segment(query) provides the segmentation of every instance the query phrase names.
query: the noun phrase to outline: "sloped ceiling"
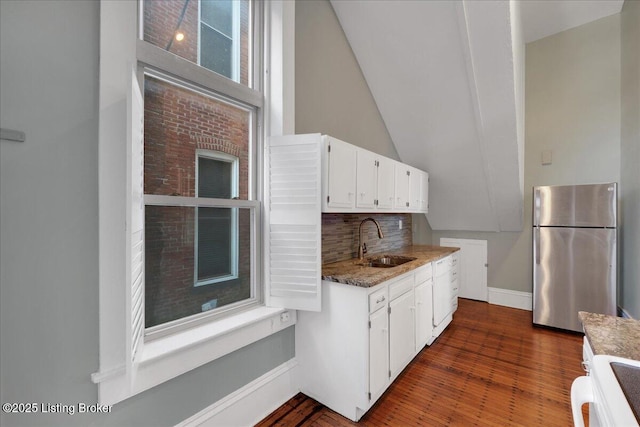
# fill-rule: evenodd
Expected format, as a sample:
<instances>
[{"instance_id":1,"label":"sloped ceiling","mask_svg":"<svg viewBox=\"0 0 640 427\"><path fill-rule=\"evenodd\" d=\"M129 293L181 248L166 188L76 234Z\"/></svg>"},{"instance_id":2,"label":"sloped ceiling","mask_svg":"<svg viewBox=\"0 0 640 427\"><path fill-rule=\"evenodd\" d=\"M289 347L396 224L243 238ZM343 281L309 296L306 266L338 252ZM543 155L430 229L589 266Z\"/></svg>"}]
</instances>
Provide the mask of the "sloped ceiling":
<instances>
[{"instance_id":1,"label":"sloped ceiling","mask_svg":"<svg viewBox=\"0 0 640 427\"><path fill-rule=\"evenodd\" d=\"M518 231L522 229L524 198L523 180L524 108L524 33L529 30L522 28L520 7L529 2L487 1L410 1L331 0L332 5L361 68L402 161L427 171L430 175L430 205L428 219L433 230ZM529 6L524 16L537 15L537 5ZM554 31L550 23L544 31Z\"/></svg>"}]
</instances>

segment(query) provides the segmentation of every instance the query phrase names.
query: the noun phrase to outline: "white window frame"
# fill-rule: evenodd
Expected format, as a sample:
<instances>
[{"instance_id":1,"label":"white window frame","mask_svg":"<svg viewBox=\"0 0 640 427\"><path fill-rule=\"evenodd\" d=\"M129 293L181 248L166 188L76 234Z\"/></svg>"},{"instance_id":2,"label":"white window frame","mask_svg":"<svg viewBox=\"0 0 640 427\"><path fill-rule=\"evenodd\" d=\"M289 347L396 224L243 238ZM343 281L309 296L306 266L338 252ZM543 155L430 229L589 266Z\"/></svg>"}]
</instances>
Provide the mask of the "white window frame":
<instances>
[{"instance_id":1,"label":"white window frame","mask_svg":"<svg viewBox=\"0 0 640 427\"><path fill-rule=\"evenodd\" d=\"M132 1L100 0L100 71L99 94L99 313L99 370L90 376L97 385L100 405L117 403L295 324L297 312L291 311L288 320L281 319L282 307L258 305L248 310L208 321L150 341L141 341L136 352L132 342L136 339L131 309L133 302L131 260L132 247L131 212L136 208L135 189L131 187L133 166L136 160L131 151L136 139L136 132L141 126L135 113L140 107L134 87L141 77L137 64L153 53L155 47L141 41L138 24L142 4ZM252 75L261 76L266 97L253 100L264 103L261 110L264 126L258 130L261 137L294 133L294 49L295 3L285 0L263 1L266 40L263 48L264 70L252 70ZM231 85L228 95L240 99L253 96L251 90L206 70L206 73L196 71L195 84L200 79L213 79ZM171 58L162 69L171 73L171 67L199 67L178 58ZM264 273L260 287L270 287ZM257 153L259 165L263 163L263 153ZM262 245L268 249L266 238Z\"/></svg>"},{"instance_id":2,"label":"white window frame","mask_svg":"<svg viewBox=\"0 0 640 427\"><path fill-rule=\"evenodd\" d=\"M229 275L216 277L211 279L199 280L198 276L199 256L194 257L194 286L198 286L209 285L236 279L238 278L238 258L239 254L238 229L238 209L232 211L230 227L232 231L231 244L231 266ZM199 159L204 158L231 163L231 198L238 197L239 185L239 159L235 156L226 153L210 150L196 149L196 197L199 197L198 191L199 185ZM199 234L198 223L198 211L196 210L195 232L194 239L194 253L197 254L199 249L198 242Z\"/></svg>"},{"instance_id":3,"label":"white window frame","mask_svg":"<svg viewBox=\"0 0 640 427\"><path fill-rule=\"evenodd\" d=\"M232 22L233 24L231 40L232 45L231 68L231 74L230 78L236 82L240 81L240 34L241 30L238 24L239 20L237 19L240 13L240 1L236 1L232 0ZM198 41L197 58L198 64L201 64L201 27L203 24L215 31L221 34L220 31L202 20L201 5L203 0L198 0Z\"/></svg>"}]
</instances>

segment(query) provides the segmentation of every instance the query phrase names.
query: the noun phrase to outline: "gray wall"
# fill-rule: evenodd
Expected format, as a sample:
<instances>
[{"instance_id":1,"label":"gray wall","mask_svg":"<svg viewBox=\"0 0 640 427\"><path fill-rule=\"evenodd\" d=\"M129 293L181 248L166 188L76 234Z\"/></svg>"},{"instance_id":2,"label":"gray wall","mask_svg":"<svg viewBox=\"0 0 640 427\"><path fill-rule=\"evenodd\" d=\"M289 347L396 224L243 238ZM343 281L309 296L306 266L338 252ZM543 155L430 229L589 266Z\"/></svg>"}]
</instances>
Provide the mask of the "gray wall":
<instances>
[{"instance_id":1,"label":"gray wall","mask_svg":"<svg viewBox=\"0 0 640 427\"><path fill-rule=\"evenodd\" d=\"M531 188L538 185L579 184L620 181L620 15L615 15L527 44L526 49L525 126L525 191L524 230L519 233L474 233L438 231L433 233L434 244L438 242L440 237L452 237L488 240L488 286L524 292L532 292L531 244L532 210ZM552 150L553 159L552 165L541 165L542 150Z\"/></svg>"},{"instance_id":2,"label":"gray wall","mask_svg":"<svg viewBox=\"0 0 640 427\"><path fill-rule=\"evenodd\" d=\"M0 123L2 127L26 131L27 139L24 143L0 141L0 402L81 403L94 404L97 400L97 386L91 382L90 375L98 370L98 74L99 48L99 1L0 1ZM85 426L89 425L140 426L174 425L293 357L294 353L294 330L290 328L114 406L110 415L37 414L33 415L0 414L0 426Z\"/></svg>"},{"instance_id":3,"label":"gray wall","mask_svg":"<svg viewBox=\"0 0 640 427\"><path fill-rule=\"evenodd\" d=\"M320 133L329 135L390 158L400 160L395 147L337 17L328 0L306 0L296 2L296 48L295 53L296 83L295 96L296 133ZM414 243L431 244L431 229L424 214L414 214L412 218Z\"/></svg>"},{"instance_id":4,"label":"gray wall","mask_svg":"<svg viewBox=\"0 0 640 427\"><path fill-rule=\"evenodd\" d=\"M640 318L640 163L640 2L627 0L624 4L621 16L621 50L622 58L621 81L621 173L622 227L621 232L622 246L621 305L635 318Z\"/></svg>"}]
</instances>

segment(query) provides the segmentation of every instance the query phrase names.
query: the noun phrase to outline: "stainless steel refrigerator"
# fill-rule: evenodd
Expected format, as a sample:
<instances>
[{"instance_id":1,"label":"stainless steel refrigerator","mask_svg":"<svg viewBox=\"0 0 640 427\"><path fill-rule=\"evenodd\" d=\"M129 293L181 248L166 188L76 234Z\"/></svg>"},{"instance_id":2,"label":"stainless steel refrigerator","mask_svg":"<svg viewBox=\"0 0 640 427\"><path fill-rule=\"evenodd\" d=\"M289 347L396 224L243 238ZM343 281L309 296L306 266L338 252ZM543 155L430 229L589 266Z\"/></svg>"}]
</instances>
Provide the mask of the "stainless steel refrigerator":
<instances>
[{"instance_id":1,"label":"stainless steel refrigerator","mask_svg":"<svg viewBox=\"0 0 640 427\"><path fill-rule=\"evenodd\" d=\"M617 305L617 258L616 254L617 238L617 183L565 186L534 187L533 201L533 323L573 331L583 331L578 317L578 311L616 315Z\"/></svg>"}]
</instances>

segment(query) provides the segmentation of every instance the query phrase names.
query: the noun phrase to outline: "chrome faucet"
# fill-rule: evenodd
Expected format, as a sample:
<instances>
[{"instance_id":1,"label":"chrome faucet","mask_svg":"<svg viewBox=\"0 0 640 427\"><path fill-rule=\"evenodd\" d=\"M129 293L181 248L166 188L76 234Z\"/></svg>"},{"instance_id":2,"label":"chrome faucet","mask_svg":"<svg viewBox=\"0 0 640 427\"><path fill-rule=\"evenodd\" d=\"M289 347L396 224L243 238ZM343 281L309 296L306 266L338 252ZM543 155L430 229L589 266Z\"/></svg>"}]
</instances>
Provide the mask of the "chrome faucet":
<instances>
[{"instance_id":1,"label":"chrome faucet","mask_svg":"<svg viewBox=\"0 0 640 427\"><path fill-rule=\"evenodd\" d=\"M364 223L368 221L372 221L376 225L379 239L381 239L384 237L379 223L374 219L369 217L363 220L362 220L359 226L359 233L358 256L359 259L363 259L364 255L367 251L366 244L362 240L362 227Z\"/></svg>"}]
</instances>

